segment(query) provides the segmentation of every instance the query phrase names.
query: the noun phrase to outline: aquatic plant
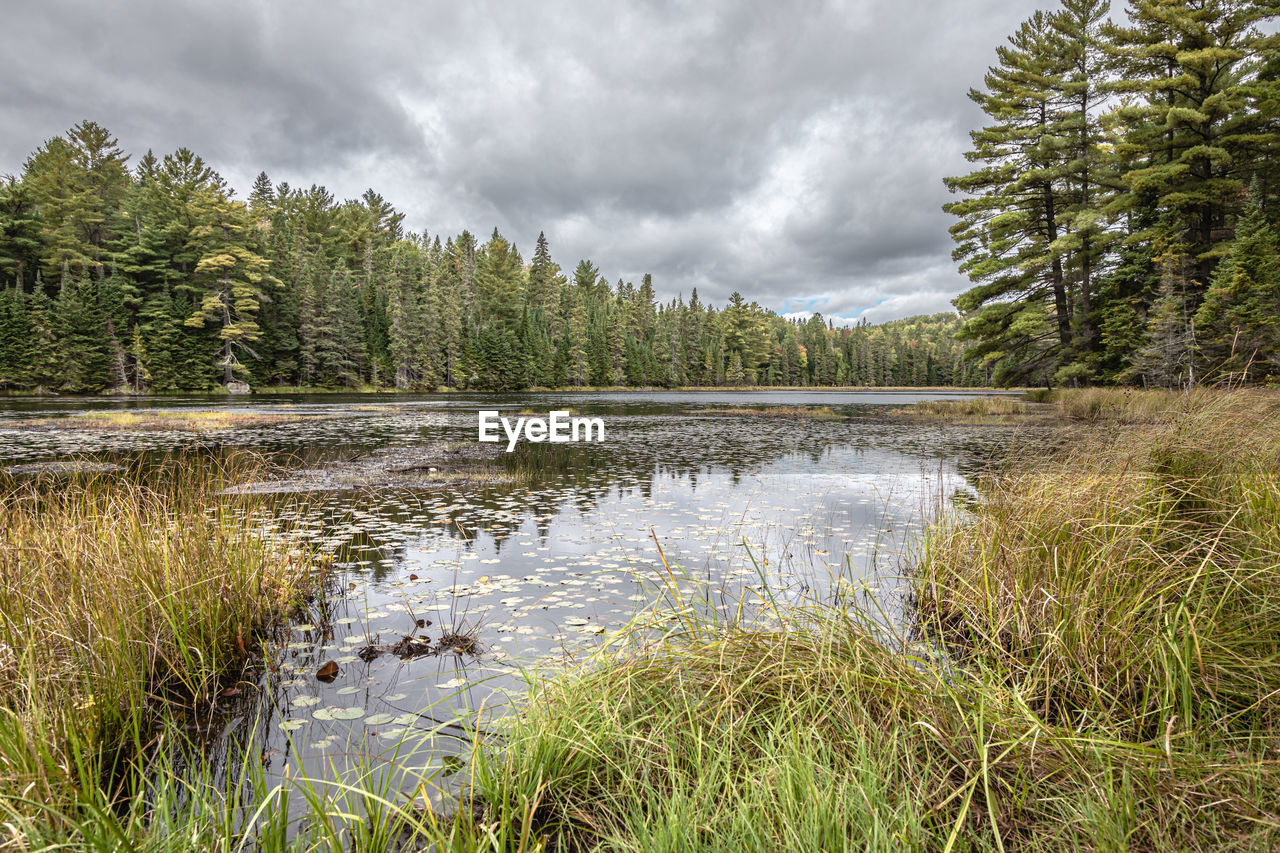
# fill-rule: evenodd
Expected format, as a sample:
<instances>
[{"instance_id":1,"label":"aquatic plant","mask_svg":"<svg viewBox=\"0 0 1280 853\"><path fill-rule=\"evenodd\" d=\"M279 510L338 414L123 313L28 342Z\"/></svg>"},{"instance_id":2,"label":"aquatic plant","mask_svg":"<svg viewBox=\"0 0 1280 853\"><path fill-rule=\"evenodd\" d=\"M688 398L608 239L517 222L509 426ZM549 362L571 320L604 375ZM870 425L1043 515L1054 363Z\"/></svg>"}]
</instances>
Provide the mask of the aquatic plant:
<instances>
[{"instance_id":1,"label":"aquatic plant","mask_svg":"<svg viewBox=\"0 0 1280 853\"><path fill-rule=\"evenodd\" d=\"M225 409L163 409L141 408L112 411L97 411L54 417L44 417L10 421L7 426L19 428L119 430L162 430L207 431L265 426L307 419L312 420L328 417L324 415L288 413L242 412Z\"/></svg>"},{"instance_id":2,"label":"aquatic plant","mask_svg":"<svg viewBox=\"0 0 1280 853\"><path fill-rule=\"evenodd\" d=\"M1006 422L1017 416L1028 414L1028 404L1010 396L981 396L956 400L934 401L921 401L910 406L890 409L891 416L909 418L915 420L931 420L977 422Z\"/></svg>"},{"instance_id":3,"label":"aquatic plant","mask_svg":"<svg viewBox=\"0 0 1280 853\"><path fill-rule=\"evenodd\" d=\"M828 406L779 405L777 406L751 406L715 407L699 410L698 414L703 415L730 417L749 417L772 418L830 420L836 420L844 417Z\"/></svg>"},{"instance_id":4,"label":"aquatic plant","mask_svg":"<svg viewBox=\"0 0 1280 853\"><path fill-rule=\"evenodd\" d=\"M314 591L323 569L304 552L258 537L245 510L249 499L225 495L228 472L190 459L160 471L70 476L3 477L0 488L0 648L0 786L6 811L27 812L31 804L66 804L75 791L97 778L108 784L131 753L148 748L152 725L182 709L204 708L217 701L224 677L233 677L252 659L256 643L297 601Z\"/></svg>"}]
</instances>

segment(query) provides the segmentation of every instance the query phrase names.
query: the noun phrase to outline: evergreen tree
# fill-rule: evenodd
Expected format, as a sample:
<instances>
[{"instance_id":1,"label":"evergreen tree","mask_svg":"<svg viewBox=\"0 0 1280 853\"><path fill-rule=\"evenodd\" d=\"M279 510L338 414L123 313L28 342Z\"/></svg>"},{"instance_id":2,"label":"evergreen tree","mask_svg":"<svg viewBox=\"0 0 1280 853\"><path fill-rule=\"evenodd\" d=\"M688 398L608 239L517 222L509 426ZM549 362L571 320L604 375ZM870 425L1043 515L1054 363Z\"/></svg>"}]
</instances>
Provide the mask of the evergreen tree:
<instances>
[{"instance_id":1,"label":"evergreen tree","mask_svg":"<svg viewBox=\"0 0 1280 853\"><path fill-rule=\"evenodd\" d=\"M223 369L223 384L229 384L242 367L237 354L244 352L258 358L251 345L261 336L256 317L262 300L269 298L264 290L281 282L269 273L269 262L247 246L249 222L245 205L230 200L223 192L210 192L201 200L200 211L203 224L192 230L192 240L202 250L193 274L193 282L202 292L199 307L184 322L188 326L202 329L207 321L216 321L223 348L217 365Z\"/></svg>"},{"instance_id":2,"label":"evergreen tree","mask_svg":"<svg viewBox=\"0 0 1280 853\"><path fill-rule=\"evenodd\" d=\"M1256 184L1245 214L1238 224L1235 238L1226 256L1216 268L1206 296L1196 315L1196 328L1201 350L1214 372L1211 376L1228 383L1272 380L1280 376L1280 242L1273 227L1267 221L1261 206L1260 185Z\"/></svg>"},{"instance_id":3,"label":"evergreen tree","mask_svg":"<svg viewBox=\"0 0 1280 853\"><path fill-rule=\"evenodd\" d=\"M1265 117L1250 109L1246 84L1255 77L1260 34L1255 25L1273 15L1267 4L1246 0L1132 0L1127 14L1131 25L1109 27L1112 51L1121 65L1122 91L1133 96L1117 110L1111 122L1117 127L1116 152L1128 162L1123 181L1128 190L1116 206L1122 210L1149 203L1163 215L1158 221L1169 228L1164 238L1185 242L1194 266L1188 297L1196 308L1229 235L1227 228L1236 213L1253 159L1250 155Z\"/></svg>"},{"instance_id":4,"label":"evergreen tree","mask_svg":"<svg viewBox=\"0 0 1280 853\"><path fill-rule=\"evenodd\" d=\"M0 287L12 282L20 290L24 289L27 281L32 278L39 264L41 243L42 223L30 188L12 176L2 176L0 180Z\"/></svg>"},{"instance_id":5,"label":"evergreen tree","mask_svg":"<svg viewBox=\"0 0 1280 853\"><path fill-rule=\"evenodd\" d=\"M999 63L988 70L985 91L971 90L970 96L995 123L970 134L975 146L965 157L984 166L966 176L944 180L949 190L972 196L943 207L961 220L950 230L958 245L953 254L965 274L978 284L954 301L968 321L964 335L976 342L972 353L988 364L999 364L1009 381L1021 381L1052 366L1071 343L1071 318L1061 254L1055 245L1060 237L1063 159L1062 147L1054 144L1061 118L1054 96L1066 69L1051 15L1037 11L997 52Z\"/></svg>"},{"instance_id":6,"label":"evergreen tree","mask_svg":"<svg viewBox=\"0 0 1280 853\"><path fill-rule=\"evenodd\" d=\"M119 210L131 183L125 163L128 159L118 147L118 142L106 129L92 121L83 121L69 130L65 137L50 139L27 162L22 182L30 188L42 221L45 246L45 271L51 273L66 267L101 278L120 225Z\"/></svg>"}]
</instances>

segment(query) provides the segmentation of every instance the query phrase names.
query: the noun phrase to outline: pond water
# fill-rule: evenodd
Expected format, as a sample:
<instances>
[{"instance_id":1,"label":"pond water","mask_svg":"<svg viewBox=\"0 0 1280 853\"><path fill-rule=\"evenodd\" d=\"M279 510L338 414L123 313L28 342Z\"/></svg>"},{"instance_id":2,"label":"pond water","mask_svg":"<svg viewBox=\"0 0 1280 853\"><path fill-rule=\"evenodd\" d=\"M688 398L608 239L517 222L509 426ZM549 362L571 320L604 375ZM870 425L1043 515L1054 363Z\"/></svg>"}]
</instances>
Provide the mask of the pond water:
<instances>
[{"instance_id":1,"label":"pond water","mask_svg":"<svg viewBox=\"0 0 1280 853\"><path fill-rule=\"evenodd\" d=\"M193 447L251 450L289 461L293 474L245 487L274 492L304 492L303 509L266 509L257 520L266 535L288 535L332 556L338 571L334 592L271 646L259 683L223 700L209 740L211 755L234 754L240 744L253 743L268 773L332 779L366 771L391 775L436 768L441 792L469 754L469 731L499 727L504 707L523 692L528 673L556 668L617 640L618 630L675 601L712 619L767 619L772 605L856 595L887 624L903 619L904 553L945 501L1009 442L1011 428L911 424L884 418L889 406L966 396L964 392L814 392L638 392L500 395L183 397L118 400L46 398L0 399L0 468L86 457L107 461L139 455L171 455ZM545 414L555 408L604 419L608 436L602 444L526 445L510 456L476 442L478 409ZM196 411L214 408L263 418L223 429L48 428L19 422L123 409ZM725 414L720 408L828 406L836 417L796 418ZM474 640L475 646L401 658L394 647L407 636L434 646L451 634ZM438 735L417 744L414 733Z\"/></svg>"}]
</instances>

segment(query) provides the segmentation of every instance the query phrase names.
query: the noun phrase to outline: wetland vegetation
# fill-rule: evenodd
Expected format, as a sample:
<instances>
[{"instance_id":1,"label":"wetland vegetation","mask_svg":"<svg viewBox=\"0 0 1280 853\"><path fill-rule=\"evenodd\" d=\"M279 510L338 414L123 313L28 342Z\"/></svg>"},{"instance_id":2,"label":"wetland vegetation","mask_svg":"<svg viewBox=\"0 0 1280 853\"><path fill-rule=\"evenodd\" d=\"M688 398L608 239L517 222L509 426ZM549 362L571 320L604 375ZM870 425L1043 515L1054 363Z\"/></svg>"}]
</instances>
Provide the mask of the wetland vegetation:
<instances>
[{"instance_id":1,"label":"wetland vegetation","mask_svg":"<svg viewBox=\"0 0 1280 853\"><path fill-rule=\"evenodd\" d=\"M78 809L79 786L126 775L130 760L151 750L156 729L183 716L207 712L220 698L237 693L236 678L261 664L261 642L322 589L324 566L302 550L285 548L258 537L242 500L226 496L227 473L196 461L147 472L43 473L33 476L0 475L0 662L0 788L9 820L64 820Z\"/></svg>"},{"instance_id":2,"label":"wetland vegetation","mask_svg":"<svg viewBox=\"0 0 1280 853\"><path fill-rule=\"evenodd\" d=\"M1152 393L1086 390L1013 401L1012 411L1052 410L1015 423L937 422L896 415L912 399L796 396L762 403L834 411L839 418L758 418L746 401L653 395L574 397L578 410L609 409L610 440L600 447L523 447L507 462L517 479L365 486L299 480L295 467L439 453L475 426L469 401L438 397L392 405L291 400L286 407L310 415L220 433L222 449L187 450L181 431L46 430L11 429L32 411L0 412L0 444L7 460L115 459L119 472L6 474L3 739L6 842L18 850L63 845L84 849L362 850L667 849L1268 849L1280 840L1277 692L1280 688L1280 402L1269 392ZM986 401L915 399L928 410L986 411ZM276 468L284 489L233 489ZM524 396L498 403L509 411L566 405ZM191 468L192 452L220 461Z\"/></svg>"}]
</instances>

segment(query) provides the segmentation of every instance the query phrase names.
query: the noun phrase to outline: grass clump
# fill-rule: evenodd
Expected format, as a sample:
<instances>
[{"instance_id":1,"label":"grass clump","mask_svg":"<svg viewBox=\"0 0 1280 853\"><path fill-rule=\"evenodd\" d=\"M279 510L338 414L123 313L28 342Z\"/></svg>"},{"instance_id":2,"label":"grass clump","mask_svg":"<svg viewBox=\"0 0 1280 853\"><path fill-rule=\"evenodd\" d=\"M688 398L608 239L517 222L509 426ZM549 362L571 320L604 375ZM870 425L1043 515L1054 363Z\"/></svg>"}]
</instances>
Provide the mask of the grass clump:
<instances>
[{"instance_id":1,"label":"grass clump","mask_svg":"<svg viewBox=\"0 0 1280 853\"><path fill-rule=\"evenodd\" d=\"M1001 423L1026 415L1029 410L1028 404L1015 398L1004 396L985 396L945 401L922 401L907 407L896 408L891 411L891 415L918 420L932 420L952 422Z\"/></svg>"},{"instance_id":2,"label":"grass clump","mask_svg":"<svg viewBox=\"0 0 1280 853\"><path fill-rule=\"evenodd\" d=\"M1162 389L1148 390L1121 388L1092 387L1077 389L1039 389L1028 392L1027 397L1033 402L1051 404L1059 416L1072 420L1091 423L1148 424L1167 424L1184 415L1218 405L1231 406L1243 414L1252 406L1268 407L1267 400L1275 398L1267 392L1243 390L1230 391L1208 388L1198 388L1182 391Z\"/></svg>"},{"instance_id":3,"label":"grass clump","mask_svg":"<svg viewBox=\"0 0 1280 853\"><path fill-rule=\"evenodd\" d=\"M700 410L700 414L716 416L827 420L837 420L843 417L829 406L792 406L780 405L778 406L741 407L719 407Z\"/></svg>"},{"instance_id":4,"label":"grass clump","mask_svg":"<svg viewBox=\"0 0 1280 853\"><path fill-rule=\"evenodd\" d=\"M6 426L21 428L122 430L153 430L212 431L236 428L250 428L324 416L239 412L223 408L210 410L188 409L136 409L116 411L103 411L57 417L28 419L11 422Z\"/></svg>"},{"instance_id":5,"label":"grass clump","mask_svg":"<svg viewBox=\"0 0 1280 853\"><path fill-rule=\"evenodd\" d=\"M928 623L943 637L991 662L1006 680L1049 716L1069 724L1102 727L1127 738L1150 738L1171 731L1183 738L1199 727L1280 735L1277 699L1280 695L1280 399L1244 395L1204 394L1187 399L1164 423L1077 434L1049 465L1022 460L990 484L972 516L935 530L926 550L919 602ZM1154 412L1167 400L1158 401L1129 403L1129 411Z\"/></svg>"},{"instance_id":6,"label":"grass clump","mask_svg":"<svg viewBox=\"0 0 1280 853\"><path fill-rule=\"evenodd\" d=\"M197 708L208 702L223 676L236 675L251 656L257 639L314 586L318 571L304 555L256 536L246 499L224 496L224 474L198 463L149 476L6 478L0 484L0 615L0 795L8 812L26 815L70 803L85 785L105 784L148 740L154 722L172 718L174 707Z\"/></svg>"},{"instance_id":7,"label":"grass clump","mask_svg":"<svg viewBox=\"0 0 1280 853\"><path fill-rule=\"evenodd\" d=\"M502 748L481 756L473 779L481 808L462 816L495 839L494 849L605 850L967 850L1182 849L1264 848L1273 840L1275 780L1261 764L1223 765L1224 754L1176 752L1049 724L1017 694L978 669L959 679L927 661L887 648L859 626L830 613L814 623L768 632L733 629L710 641L679 643L620 658L545 686Z\"/></svg>"}]
</instances>

